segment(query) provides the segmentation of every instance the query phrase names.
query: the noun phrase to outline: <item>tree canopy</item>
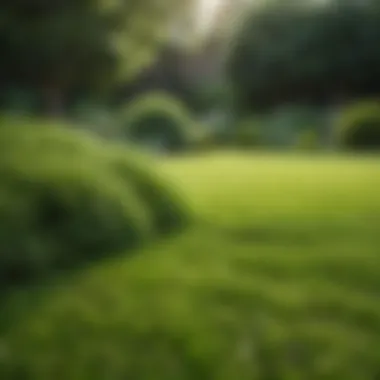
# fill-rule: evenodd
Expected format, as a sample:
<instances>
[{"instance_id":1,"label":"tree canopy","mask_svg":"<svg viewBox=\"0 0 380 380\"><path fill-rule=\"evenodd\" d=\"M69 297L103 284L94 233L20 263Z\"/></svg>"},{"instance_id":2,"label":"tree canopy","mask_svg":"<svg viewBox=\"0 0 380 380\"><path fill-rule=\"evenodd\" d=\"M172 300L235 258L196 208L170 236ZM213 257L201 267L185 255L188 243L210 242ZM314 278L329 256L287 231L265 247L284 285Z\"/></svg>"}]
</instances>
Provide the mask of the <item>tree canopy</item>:
<instances>
[{"instance_id":1,"label":"tree canopy","mask_svg":"<svg viewBox=\"0 0 380 380\"><path fill-rule=\"evenodd\" d=\"M237 105L244 109L260 108L290 102L326 103L358 96L372 95L380 90L380 52L376 45L380 39L380 11L376 1L333 1L321 3L301 1L275 1L252 11L243 23L236 35L229 55L227 71L235 92Z\"/></svg>"},{"instance_id":2,"label":"tree canopy","mask_svg":"<svg viewBox=\"0 0 380 380\"><path fill-rule=\"evenodd\" d=\"M72 91L102 89L111 85L121 78L127 78L135 73L137 68L149 60L155 48L166 35L169 19L186 3L173 0L67 0L3 0L0 12L0 50L2 54L0 65L0 85L2 90L15 86L32 89L45 95L51 102L55 99L60 102L63 95Z\"/></svg>"}]
</instances>

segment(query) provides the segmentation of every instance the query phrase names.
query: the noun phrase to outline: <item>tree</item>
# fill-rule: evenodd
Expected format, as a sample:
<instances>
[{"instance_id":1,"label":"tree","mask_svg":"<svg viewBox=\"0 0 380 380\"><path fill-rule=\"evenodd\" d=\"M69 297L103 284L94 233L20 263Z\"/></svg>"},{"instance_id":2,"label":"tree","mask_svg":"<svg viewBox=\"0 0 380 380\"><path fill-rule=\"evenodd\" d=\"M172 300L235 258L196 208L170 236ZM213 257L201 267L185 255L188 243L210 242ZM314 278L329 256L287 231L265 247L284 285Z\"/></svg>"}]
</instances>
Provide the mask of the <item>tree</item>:
<instances>
[{"instance_id":1,"label":"tree","mask_svg":"<svg viewBox=\"0 0 380 380\"><path fill-rule=\"evenodd\" d=\"M263 108L289 102L322 104L345 100L358 96L371 95L380 91L380 51L376 48L380 37L380 12L376 1L363 2L355 1L331 1L325 2L293 1L275 1L259 8L255 8L246 19L237 33L229 55L227 66L228 75L234 89L237 106L241 109Z\"/></svg>"},{"instance_id":2,"label":"tree","mask_svg":"<svg viewBox=\"0 0 380 380\"><path fill-rule=\"evenodd\" d=\"M127 78L135 73L138 68L151 57L155 47L165 38L170 17L180 8L181 2L170 0L158 1L150 0L33 0L3 0L0 12L0 50L2 54L0 65L0 86L3 91L12 86L31 89L43 97L46 110L54 114L61 111L67 97L71 92L101 90L111 86L121 78Z\"/></svg>"},{"instance_id":3,"label":"tree","mask_svg":"<svg viewBox=\"0 0 380 380\"><path fill-rule=\"evenodd\" d=\"M156 58L152 64L140 72L133 80L123 84L115 97L117 101L122 101L123 103L128 100L147 92L154 91L164 91L169 93L187 103L191 103L192 99L192 87L186 79L185 71L186 63L191 58L191 54L187 49L182 46L178 46L172 43L169 43L164 45L156 55Z\"/></svg>"},{"instance_id":4,"label":"tree","mask_svg":"<svg viewBox=\"0 0 380 380\"><path fill-rule=\"evenodd\" d=\"M126 106L122 113L122 119L124 123L126 131L126 136L133 141L145 145L150 148L156 148L171 151L177 151L185 148L190 139L193 132L194 123L186 107L178 100L163 92L152 92L138 98Z\"/></svg>"}]
</instances>

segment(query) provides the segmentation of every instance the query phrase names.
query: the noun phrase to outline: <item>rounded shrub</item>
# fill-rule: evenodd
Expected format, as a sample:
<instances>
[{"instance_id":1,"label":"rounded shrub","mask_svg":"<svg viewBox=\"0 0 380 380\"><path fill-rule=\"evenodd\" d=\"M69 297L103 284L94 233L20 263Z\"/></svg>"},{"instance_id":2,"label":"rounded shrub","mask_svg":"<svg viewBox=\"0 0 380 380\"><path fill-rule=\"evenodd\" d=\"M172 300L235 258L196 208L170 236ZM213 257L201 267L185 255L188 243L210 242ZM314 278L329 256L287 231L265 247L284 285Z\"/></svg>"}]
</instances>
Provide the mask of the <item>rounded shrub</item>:
<instances>
[{"instance_id":1,"label":"rounded shrub","mask_svg":"<svg viewBox=\"0 0 380 380\"><path fill-rule=\"evenodd\" d=\"M190 137L192 120L186 108L176 99L162 93L153 93L143 96L130 103L123 112L122 121L125 127L127 136L133 141L155 150L177 151L183 149L187 146Z\"/></svg>"},{"instance_id":2,"label":"rounded shrub","mask_svg":"<svg viewBox=\"0 0 380 380\"><path fill-rule=\"evenodd\" d=\"M101 142L82 133L77 133L54 126L40 124L38 129L33 122L28 125L2 129L0 135L0 220L2 227L0 234L0 277L5 285L29 281L56 270L71 267L122 250L135 248L156 232L160 233L185 224L188 219L184 205L166 186L165 181L154 174L147 164L142 165L136 154Z\"/></svg>"},{"instance_id":3,"label":"rounded shrub","mask_svg":"<svg viewBox=\"0 0 380 380\"><path fill-rule=\"evenodd\" d=\"M338 145L345 149L365 151L380 149L380 100L372 100L370 101L362 101L351 105L342 111L336 122L335 128L336 138Z\"/></svg>"}]
</instances>

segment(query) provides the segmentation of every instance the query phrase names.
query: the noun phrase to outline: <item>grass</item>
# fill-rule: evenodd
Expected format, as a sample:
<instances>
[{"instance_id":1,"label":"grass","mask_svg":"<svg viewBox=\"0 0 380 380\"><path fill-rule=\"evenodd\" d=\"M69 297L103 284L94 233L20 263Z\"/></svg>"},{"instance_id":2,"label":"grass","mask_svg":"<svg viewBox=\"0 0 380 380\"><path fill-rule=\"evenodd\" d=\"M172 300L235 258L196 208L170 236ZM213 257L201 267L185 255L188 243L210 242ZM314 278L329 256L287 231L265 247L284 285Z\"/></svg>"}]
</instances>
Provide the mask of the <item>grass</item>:
<instances>
[{"instance_id":1,"label":"grass","mask_svg":"<svg viewBox=\"0 0 380 380\"><path fill-rule=\"evenodd\" d=\"M0 356L0 379L46 380L55 378L65 380L119 380L128 378L142 380L214 379L219 380L251 379L264 380L374 380L380 377L380 306L378 299L380 286L380 159L375 157L343 157L225 153L163 160L158 164L179 191L185 192L199 216L199 225L183 234L147 248L132 258L118 258L87 269L48 288L15 295L4 308Z\"/></svg>"}]
</instances>

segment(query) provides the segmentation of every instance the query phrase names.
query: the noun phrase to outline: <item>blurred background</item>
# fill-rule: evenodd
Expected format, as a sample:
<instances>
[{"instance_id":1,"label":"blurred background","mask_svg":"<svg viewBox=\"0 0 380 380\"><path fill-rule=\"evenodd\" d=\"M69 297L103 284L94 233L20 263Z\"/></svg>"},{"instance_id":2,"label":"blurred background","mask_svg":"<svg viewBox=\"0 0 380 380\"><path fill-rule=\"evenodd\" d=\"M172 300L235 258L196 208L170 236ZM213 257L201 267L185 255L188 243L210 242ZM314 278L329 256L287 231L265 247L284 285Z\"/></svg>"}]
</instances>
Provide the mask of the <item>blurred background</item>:
<instances>
[{"instance_id":1,"label":"blurred background","mask_svg":"<svg viewBox=\"0 0 380 380\"><path fill-rule=\"evenodd\" d=\"M0 10L0 379L9 380L302 380L376 380L380 378L380 64L380 1L372 0L2 0Z\"/></svg>"}]
</instances>

